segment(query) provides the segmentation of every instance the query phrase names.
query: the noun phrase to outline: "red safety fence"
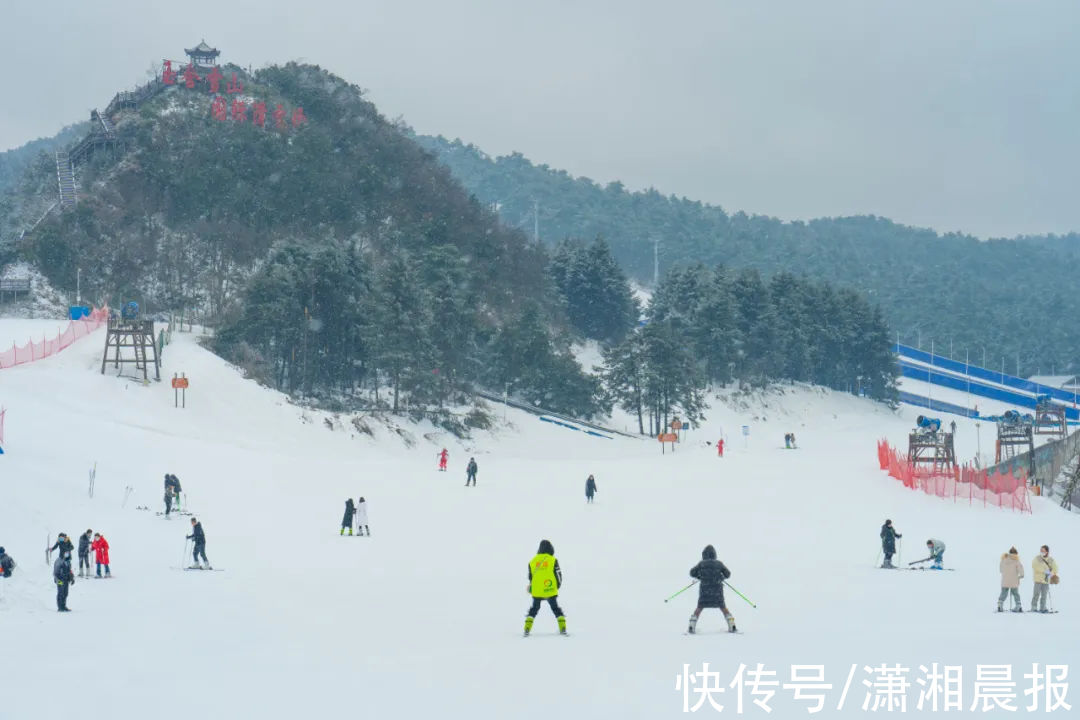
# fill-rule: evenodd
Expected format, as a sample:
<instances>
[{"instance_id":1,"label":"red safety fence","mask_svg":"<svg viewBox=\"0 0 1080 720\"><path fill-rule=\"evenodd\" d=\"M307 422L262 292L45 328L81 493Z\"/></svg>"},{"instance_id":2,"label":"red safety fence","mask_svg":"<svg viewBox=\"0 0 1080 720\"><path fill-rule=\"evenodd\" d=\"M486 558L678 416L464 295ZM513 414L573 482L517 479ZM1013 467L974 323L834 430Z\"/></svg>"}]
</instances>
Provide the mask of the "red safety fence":
<instances>
[{"instance_id":1,"label":"red safety fence","mask_svg":"<svg viewBox=\"0 0 1080 720\"><path fill-rule=\"evenodd\" d=\"M0 408L0 445L2 445L4 438L4 420L6 412L6 409Z\"/></svg>"},{"instance_id":2,"label":"red safety fence","mask_svg":"<svg viewBox=\"0 0 1080 720\"><path fill-rule=\"evenodd\" d=\"M880 469L888 471L889 475L903 482L906 487L944 498L951 498L955 501L967 499L969 503L980 502L985 506L990 505L1025 512L1031 512L1027 486L1027 476L1022 472L1017 475L1012 473L990 472L965 465L958 468L925 466L912 463L904 456L891 447L886 440L880 440L877 446Z\"/></svg>"},{"instance_id":3,"label":"red safety fence","mask_svg":"<svg viewBox=\"0 0 1080 720\"><path fill-rule=\"evenodd\" d=\"M108 318L108 308L100 308L92 311L87 318L71 321L63 331L58 331L56 337L52 339L43 338L40 342L29 341L21 347L14 345L9 349L0 352L0 370L39 360L56 354L105 324Z\"/></svg>"}]
</instances>

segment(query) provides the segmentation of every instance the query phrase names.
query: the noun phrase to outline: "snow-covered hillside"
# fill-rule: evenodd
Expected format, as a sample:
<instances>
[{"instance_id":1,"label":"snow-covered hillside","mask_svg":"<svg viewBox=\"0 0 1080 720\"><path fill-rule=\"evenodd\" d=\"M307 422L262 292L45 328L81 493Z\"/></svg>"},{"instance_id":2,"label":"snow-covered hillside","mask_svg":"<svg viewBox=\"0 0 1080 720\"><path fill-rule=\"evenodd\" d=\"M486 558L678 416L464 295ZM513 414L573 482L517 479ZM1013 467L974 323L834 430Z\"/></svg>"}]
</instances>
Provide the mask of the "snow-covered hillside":
<instances>
[{"instance_id":1,"label":"snow-covered hillside","mask_svg":"<svg viewBox=\"0 0 1080 720\"><path fill-rule=\"evenodd\" d=\"M175 409L168 382L143 384L100 372L100 330L53 358L0 372L0 404L7 407L5 455L0 456L0 542L20 564L13 577L0 582L0 718L285 718L347 716L378 718L664 718L684 715L676 679L685 668L719 670L723 713L736 714L735 672L762 663L787 684L793 663L825 666L825 717L864 715L866 667L898 663L908 669L907 713L916 714L921 665L962 665L964 712L972 705L978 664L1011 664L1020 708L1032 664L1077 664L1079 518L1035 497L1031 516L947 502L905 489L877 468L874 442L883 435L902 446L918 409L890 410L857 398L806 387L714 399L709 421L664 455L656 441L591 437L498 407L499 427L462 444L431 427L411 426L412 444L374 422L375 436L326 422L253 383L183 334L165 350L163 376L183 371L191 380L186 409ZM74 538L90 527L110 541L114 580L76 582L68 615L55 612L55 590L43 551L47 536L63 530ZM1049 544L1062 570L1052 601L1060 615L995 614L999 556L1016 544L1028 572L1020 593L1028 609L1032 559L1042 543ZM731 584L758 605L755 610L729 590L727 601L743 634L727 635L718 611L705 610L697 637L683 634L697 595L693 589L667 603L710 542L732 571ZM558 637L549 609L542 608L533 637L522 639L527 563L544 537L553 543L565 577L560 597L571 637ZM208 537L207 555L220 572L181 572L188 519L159 517L164 473L176 473ZM879 528L886 517L903 533L902 562L923 558L928 537L945 540L947 572L889 572L876 569ZM338 536L346 497L367 499L372 538ZM809 704L776 687L772 717L803 717ZM959 455L974 455L976 440L971 421L957 418ZM464 488L464 466L471 455L480 463L477 487ZM600 486L595 505L585 505L582 487L591 472ZM436 452L449 447L451 471L436 471ZM723 460L712 445L722 431L729 441ZM765 716L747 691L743 713ZM797 434L799 450L782 449L785 432ZM88 472L97 463L96 492L88 498ZM836 709L853 665L856 670L840 713ZM23 338L0 334L0 347ZM707 700L699 713L716 714Z\"/></svg>"}]
</instances>

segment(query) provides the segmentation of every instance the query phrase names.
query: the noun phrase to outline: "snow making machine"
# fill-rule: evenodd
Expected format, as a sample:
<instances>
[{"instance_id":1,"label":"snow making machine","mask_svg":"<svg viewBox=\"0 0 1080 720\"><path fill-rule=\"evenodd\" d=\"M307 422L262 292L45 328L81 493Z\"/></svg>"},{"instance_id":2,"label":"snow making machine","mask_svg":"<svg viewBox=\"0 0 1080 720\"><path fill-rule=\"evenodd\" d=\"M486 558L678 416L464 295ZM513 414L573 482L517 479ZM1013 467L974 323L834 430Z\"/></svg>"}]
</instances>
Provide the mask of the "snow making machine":
<instances>
[{"instance_id":1,"label":"snow making machine","mask_svg":"<svg viewBox=\"0 0 1080 720\"><path fill-rule=\"evenodd\" d=\"M916 422L917 426L909 435L908 461L914 466L929 465L934 473L949 471L956 468L956 459L952 433L943 431L940 419L919 415Z\"/></svg>"}]
</instances>

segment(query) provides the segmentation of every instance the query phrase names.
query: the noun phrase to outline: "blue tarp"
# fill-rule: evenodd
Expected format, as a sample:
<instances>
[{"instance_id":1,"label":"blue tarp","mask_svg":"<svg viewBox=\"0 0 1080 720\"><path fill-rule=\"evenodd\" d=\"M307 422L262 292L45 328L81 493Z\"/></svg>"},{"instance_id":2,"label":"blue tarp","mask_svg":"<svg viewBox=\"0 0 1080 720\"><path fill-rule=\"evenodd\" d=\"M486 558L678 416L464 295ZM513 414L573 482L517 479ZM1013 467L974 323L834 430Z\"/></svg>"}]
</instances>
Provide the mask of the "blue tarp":
<instances>
[{"instance_id":1,"label":"blue tarp","mask_svg":"<svg viewBox=\"0 0 1080 720\"><path fill-rule=\"evenodd\" d=\"M71 320L78 320L90 316L90 308L86 306L69 306L69 316Z\"/></svg>"}]
</instances>

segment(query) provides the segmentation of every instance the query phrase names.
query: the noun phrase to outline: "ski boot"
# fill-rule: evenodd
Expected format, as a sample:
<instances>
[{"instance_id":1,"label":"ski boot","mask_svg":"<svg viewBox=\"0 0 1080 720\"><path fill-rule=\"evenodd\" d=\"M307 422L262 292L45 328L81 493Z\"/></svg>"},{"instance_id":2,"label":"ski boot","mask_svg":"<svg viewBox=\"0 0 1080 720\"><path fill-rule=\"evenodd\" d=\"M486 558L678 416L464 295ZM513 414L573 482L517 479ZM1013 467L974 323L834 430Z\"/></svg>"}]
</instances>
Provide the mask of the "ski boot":
<instances>
[{"instance_id":1,"label":"ski boot","mask_svg":"<svg viewBox=\"0 0 1080 720\"><path fill-rule=\"evenodd\" d=\"M688 634L695 634L696 630L696 625L698 618L696 615L691 615L690 620L689 618Z\"/></svg>"},{"instance_id":2,"label":"ski boot","mask_svg":"<svg viewBox=\"0 0 1080 720\"><path fill-rule=\"evenodd\" d=\"M729 632L733 633L737 632L737 629L734 616L730 614L726 616Z\"/></svg>"},{"instance_id":3,"label":"ski boot","mask_svg":"<svg viewBox=\"0 0 1080 720\"><path fill-rule=\"evenodd\" d=\"M1023 613L1022 606L1017 606L1011 609L1011 612L1018 613Z\"/></svg>"},{"instance_id":4,"label":"ski boot","mask_svg":"<svg viewBox=\"0 0 1080 720\"><path fill-rule=\"evenodd\" d=\"M557 619L559 630L560 635L567 635L566 624L566 620L564 616L559 616Z\"/></svg>"},{"instance_id":5,"label":"ski boot","mask_svg":"<svg viewBox=\"0 0 1080 720\"><path fill-rule=\"evenodd\" d=\"M996 612L1001 613L1004 611L1003 608L1003 604L999 602L997 605Z\"/></svg>"},{"instance_id":6,"label":"ski boot","mask_svg":"<svg viewBox=\"0 0 1080 720\"><path fill-rule=\"evenodd\" d=\"M525 620L524 631L524 636L528 637L531 631L535 619L531 616L527 616Z\"/></svg>"}]
</instances>

